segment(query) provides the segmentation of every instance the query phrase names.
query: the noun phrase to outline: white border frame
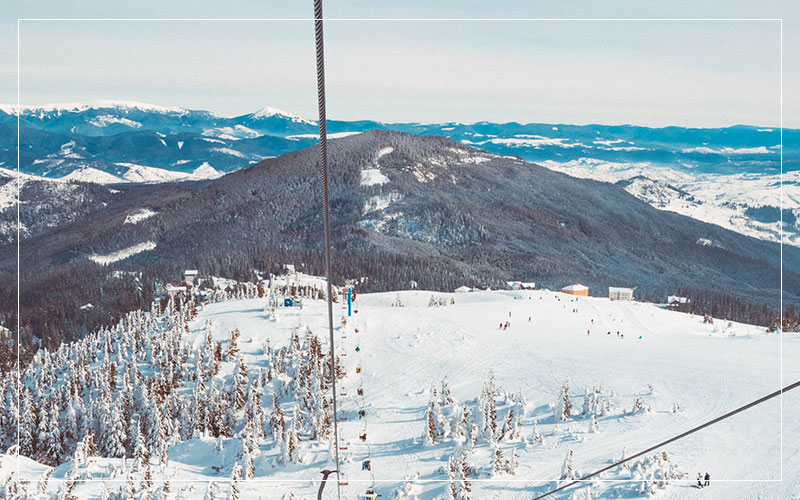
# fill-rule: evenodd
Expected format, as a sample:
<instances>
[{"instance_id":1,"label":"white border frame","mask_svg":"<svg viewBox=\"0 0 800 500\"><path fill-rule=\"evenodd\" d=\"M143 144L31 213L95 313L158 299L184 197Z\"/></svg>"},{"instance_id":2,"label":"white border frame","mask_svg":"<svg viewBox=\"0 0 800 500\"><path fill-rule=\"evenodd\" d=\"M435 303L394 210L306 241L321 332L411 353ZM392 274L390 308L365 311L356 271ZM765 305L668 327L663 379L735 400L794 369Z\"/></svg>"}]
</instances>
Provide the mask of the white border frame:
<instances>
[{"instance_id":1,"label":"white border frame","mask_svg":"<svg viewBox=\"0 0 800 500\"><path fill-rule=\"evenodd\" d=\"M783 368L783 172L783 18L324 18L323 22L493 22L640 22L778 22L780 34L780 219L780 290L779 294L780 326L778 330L780 342L780 389L784 388ZM21 386L20 343L20 286L21 282L20 251L20 195L21 181L20 158L21 149L20 134L20 79L20 28L22 22L209 22L236 22L293 21L314 22L315 18L17 18L17 216L17 387ZM783 483L783 393L779 397L780 413L780 479L715 479L715 482ZM551 482L562 483L571 481L551 479L473 479L472 483L518 483ZM306 482L318 483L319 479L249 479L240 481L244 483L283 483ZM173 483L232 483L229 478L214 479L169 479ZM368 480L348 479L348 482L361 483L402 482L405 479L382 479ZM640 481L631 479L621 480L594 478L580 482L627 483ZM125 483L128 479L84 479L76 482ZM17 454L17 479L37 483L42 478L24 478L20 476L21 460ZM430 483L449 482L449 479L416 480L415 483ZM693 484L696 479L672 480L671 482ZM17 390L17 408L19 414L20 394ZM66 482L66 479L49 478L50 481ZM18 421L17 444L20 439L20 425Z\"/></svg>"}]
</instances>

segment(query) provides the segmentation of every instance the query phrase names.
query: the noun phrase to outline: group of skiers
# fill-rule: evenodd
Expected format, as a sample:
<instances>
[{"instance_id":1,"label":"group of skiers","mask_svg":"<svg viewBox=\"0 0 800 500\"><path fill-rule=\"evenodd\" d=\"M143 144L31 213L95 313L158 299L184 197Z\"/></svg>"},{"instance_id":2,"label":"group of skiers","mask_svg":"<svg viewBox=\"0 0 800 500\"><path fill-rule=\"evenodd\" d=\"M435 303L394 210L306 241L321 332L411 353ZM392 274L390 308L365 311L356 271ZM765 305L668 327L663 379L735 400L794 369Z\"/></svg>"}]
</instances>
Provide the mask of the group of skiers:
<instances>
[{"instance_id":1,"label":"group of skiers","mask_svg":"<svg viewBox=\"0 0 800 500\"><path fill-rule=\"evenodd\" d=\"M697 478L697 484L698 488L702 488L708 486L710 486L710 476L708 472L706 472L704 476L700 473L698 473Z\"/></svg>"},{"instance_id":2,"label":"group of skiers","mask_svg":"<svg viewBox=\"0 0 800 500\"><path fill-rule=\"evenodd\" d=\"M501 322L499 328L502 330L507 330L510 325L510 321L506 321L505 323ZM509 311L509 315L508 313L509 319L511 316L511 311Z\"/></svg>"}]
</instances>

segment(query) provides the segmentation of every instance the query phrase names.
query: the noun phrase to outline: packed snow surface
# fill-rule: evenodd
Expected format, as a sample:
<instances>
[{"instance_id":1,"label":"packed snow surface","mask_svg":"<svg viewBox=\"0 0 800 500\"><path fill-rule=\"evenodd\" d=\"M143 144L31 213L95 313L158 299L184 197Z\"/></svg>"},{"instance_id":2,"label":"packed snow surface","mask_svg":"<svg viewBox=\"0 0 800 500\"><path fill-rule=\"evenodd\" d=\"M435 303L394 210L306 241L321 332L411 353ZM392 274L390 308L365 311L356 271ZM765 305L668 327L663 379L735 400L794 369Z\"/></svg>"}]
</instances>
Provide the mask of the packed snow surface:
<instances>
[{"instance_id":1,"label":"packed snow surface","mask_svg":"<svg viewBox=\"0 0 800 500\"><path fill-rule=\"evenodd\" d=\"M432 383L438 388L446 376L456 405L467 403L471 409L493 371L500 426L515 393L525 396L520 439L499 440L498 446L507 459L516 451L520 463L515 474L488 475L493 448L481 441L467 457L478 473L471 480L473 499L529 499L556 486L567 451L573 449L573 468L585 473L604 467L627 451L629 455L725 413L800 378L800 336L768 334L764 328L720 321L705 325L701 317L665 310L657 305L568 295L547 291L499 291L460 294L408 291L358 295L353 316L342 326L346 310L335 303L336 349L346 375L338 383L341 446L344 498L363 498L368 486L387 499L403 498L395 493L403 487L413 499L443 499L448 476L442 470L450 456L461 456L452 440L423 444ZM749 410L666 447L670 460L689 476L657 490L658 499L799 498L800 486L800 425L795 417L800 411L800 394L796 391ZM301 307L279 307L272 318L265 309L266 299L237 299L204 306L182 342L196 347L204 343L204 325L210 319L214 339L226 344L234 327L241 330L240 353L252 373L265 366L263 346L268 339L274 350L289 343L293 332L309 329L327 343L326 302L306 299ZM204 499L206 485L192 481L216 481L225 498L232 467L238 461L239 438L217 440L199 437L171 447L168 466L154 469L154 480L169 479L173 499L179 490L188 499ZM239 482L240 498L316 498L320 470L333 467L327 447L304 443L305 462L286 466L274 463L279 451L266 442L255 461L255 482ZM629 481L635 473L622 471L605 474L602 481L580 487L581 495L591 486L593 499L639 498L640 481ZM18 468L23 478L38 479L48 468L30 459L6 456L0 464L1 477ZM585 390L596 388L608 408L592 433L590 419L580 414ZM99 458L75 471L103 479L122 460ZM563 422L555 422L553 408L566 382L574 416ZM101 498L101 483L79 481L75 491L79 498ZM693 487L697 472L711 473L711 487L704 491ZM52 471L51 489L72 470L67 464ZM225 362L218 377L229 377L235 363ZM335 498L336 481L329 481L324 498ZM553 498L575 498L571 489ZM637 397L645 410L632 412ZM535 421L542 442L533 441ZM371 471L361 470L365 459L370 459ZM354 397L357 387L363 388L364 397ZM404 476L415 478L404 488Z\"/></svg>"},{"instance_id":2,"label":"packed snow surface","mask_svg":"<svg viewBox=\"0 0 800 500\"><path fill-rule=\"evenodd\" d=\"M89 259L101 265L107 265L115 262L120 261L137 254L154 249L156 247L156 243L152 241L147 241L107 254L93 254L89 256Z\"/></svg>"}]
</instances>

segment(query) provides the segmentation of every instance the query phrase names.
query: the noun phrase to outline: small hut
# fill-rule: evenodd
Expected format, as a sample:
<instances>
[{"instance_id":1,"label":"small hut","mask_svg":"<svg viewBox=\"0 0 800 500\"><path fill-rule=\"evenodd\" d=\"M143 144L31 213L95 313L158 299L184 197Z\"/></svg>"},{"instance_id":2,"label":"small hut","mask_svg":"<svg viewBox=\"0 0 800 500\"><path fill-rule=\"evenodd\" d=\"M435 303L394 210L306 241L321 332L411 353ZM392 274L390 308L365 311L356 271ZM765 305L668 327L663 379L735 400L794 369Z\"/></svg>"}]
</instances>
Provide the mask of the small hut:
<instances>
[{"instance_id":1,"label":"small hut","mask_svg":"<svg viewBox=\"0 0 800 500\"><path fill-rule=\"evenodd\" d=\"M579 296L588 296L589 288L581 284L577 283L562 288L560 292L567 294Z\"/></svg>"}]
</instances>

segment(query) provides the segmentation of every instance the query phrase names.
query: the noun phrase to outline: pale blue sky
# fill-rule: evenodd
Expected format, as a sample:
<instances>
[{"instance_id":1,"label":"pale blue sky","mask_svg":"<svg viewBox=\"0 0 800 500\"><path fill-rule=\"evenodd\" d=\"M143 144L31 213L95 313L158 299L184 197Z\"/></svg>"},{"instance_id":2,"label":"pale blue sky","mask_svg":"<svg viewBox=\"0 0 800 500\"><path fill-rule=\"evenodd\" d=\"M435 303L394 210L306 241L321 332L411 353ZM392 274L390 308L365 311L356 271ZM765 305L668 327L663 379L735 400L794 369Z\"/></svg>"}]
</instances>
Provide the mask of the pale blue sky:
<instances>
[{"instance_id":1,"label":"pale blue sky","mask_svg":"<svg viewBox=\"0 0 800 500\"><path fill-rule=\"evenodd\" d=\"M343 21L326 22L326 50L329 117L340 119L373 119L385 121L498 121L707 126L722 126L743 123L776 127L780 119L780 24L776 22L669 22ZM314 118L316 113L312 22L308 21L210 22L60 22L22 21L20 34L21 102L34 104L95 99L125 99L214 111L226 115L242 114L269 105ZM553 18L665 18L784 18L784 126L800 127L800 104L797 96L800 40L800 9L795 2L720 2L714 7L696 2L672 2L660 8L649 2L529 2L327 1L324 14L329 18ZM9 49L0 52L0 102L16 102L16 18L64 17L311 18L312 0L293 1L97 2L47 0L31 5L11 1L0 6L0 45Z\"/></svg>"}]
</instances>

